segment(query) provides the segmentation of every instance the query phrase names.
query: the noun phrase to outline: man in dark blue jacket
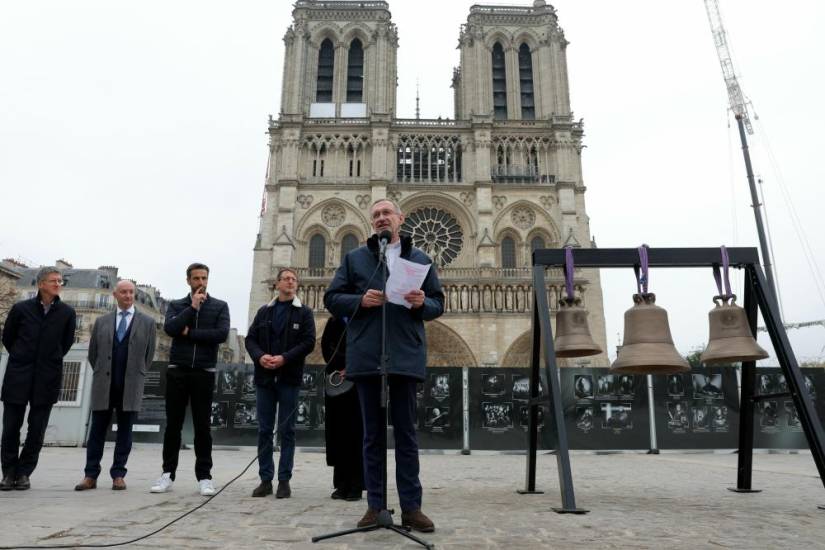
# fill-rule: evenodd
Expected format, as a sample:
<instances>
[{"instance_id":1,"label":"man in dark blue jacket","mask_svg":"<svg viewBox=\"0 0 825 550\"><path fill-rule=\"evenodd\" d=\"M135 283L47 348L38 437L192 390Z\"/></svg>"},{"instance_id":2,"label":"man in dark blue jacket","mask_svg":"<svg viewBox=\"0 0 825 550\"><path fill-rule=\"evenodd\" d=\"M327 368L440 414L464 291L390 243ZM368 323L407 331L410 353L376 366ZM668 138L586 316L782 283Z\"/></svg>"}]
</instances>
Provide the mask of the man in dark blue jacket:
<instances>
[{"instance_id":1,"label":"man in dark blue jacket","mask_svg":"<svg viewBox=\"0 0 825 550\"><path fill-rule=\"evenodd\" d=\"M281 441L276 498L289 498L291 494L290 483L294 459L296 411L305 358L314 349L316 332L313 314L310 308L302 304L296 295L298 281L296 273L287 267L278 271L276 283L277 297L259 309L248 331L245 346L255 366L255 372L258 430L258 453L260 484L252 493L252 497L264 497L272 492L272 481L274 477L273 438L276 405L278 408L278 431Z\"/></svg>"},{"instance_id":2,"label":"man in dark blue jacket","mask_svg":"<svg viewBox=\"0 0 825 550\"><path fill-rule=\"evenodd\" d=\"M37 274L38 293L33 298L16 303L9 313L2 336L3 344L10 353L2 388L2 399L4 406L1 450L3 479L0 483L0 491L30 489L30 477L37 464L52 406L58 400L63 372L63 358L74 342L76 323L76 311L61 301L59 295L63 283L60 271L54 267L43 267ZM27 436L23 448L20 452L20 432L28 405L30 405Z\"/></svg>"},{"instance_id":3,"label":"man in dark blue jacket","mask_svg":"<svg viewBox=\"0 0 825 550\"><path fill-rule=\"evenodd\" d=\"M345 256L326 292L324 302L331 314L338 318L350 317L347 332L346 376L354 381L358 390L364 422L364 456L365 478L368 494L368 510L357 526L376 525L379 511L388 505L382 501L383 452L381 434L384 424L380 414L381 306L385 301L383 276L379 267L379 234L388 230L392 236L386 250L388 271L392 272L395 263L402 259L424 265L433 263L426 254L413 246L410 237L398 235L404 217L397 205L389 200L379 200L371 206L371 223L376 233L363 246L352 251ZM423 322L435 319L443 313L444 298L435 268L431 266L421 288L403 295L410 308L392 303L386 305L389 396L389 405L395 440L396 480L402 512L402 524L423 532L434 531L433 523L421 510L422 490L419 478L419 464L416 431L416 383L425 379L426 355L426 342Z\"/></svg>"},{"instance_id":4,"label":"man in dark blue jacket","mask_svg":"<svg viewBox=\"0 0 825 550\"><path fill-rule=\"evenodd\" d=\"M211 496L216 493L211 476L212 461L211 454L212 446L210 419L219 344L226 341L230 326L230 317L227 303L207 294L206 290L209 276L209 269L205 264L193 263L187 269L187 282L191 290L188 296L170 302L165 317L164 330L172 339L169 364L166 376L166 426L163 445L163 474L151 488L152 493L162 493L171 489L175 477L181 444L181 433L187 404L191 404L196 459L195 472L201 495Z\"/></svg>"}]
</instances>

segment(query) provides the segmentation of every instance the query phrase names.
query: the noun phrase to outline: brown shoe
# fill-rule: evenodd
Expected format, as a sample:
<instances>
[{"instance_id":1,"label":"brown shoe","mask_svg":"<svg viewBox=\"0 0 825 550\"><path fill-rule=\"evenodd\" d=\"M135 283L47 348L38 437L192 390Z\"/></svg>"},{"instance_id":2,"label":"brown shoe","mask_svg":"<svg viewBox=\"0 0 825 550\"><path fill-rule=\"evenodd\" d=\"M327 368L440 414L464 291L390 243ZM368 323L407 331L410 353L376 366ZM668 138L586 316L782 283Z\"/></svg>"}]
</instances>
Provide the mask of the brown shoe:
<instances>
[{"instance_id":1,"label":"brown shoe","mask_svg":"<svg viewBox=\"0 0 825 550\"><path fill-rule=\"evenodd\" d=\"M357 527L361 528L376 525L378 520L379 510L371 508L368 508L366 512L362 518L357 522Z\"/></svg>"},{"instance_id":2,"label":"brown shoe","mask_svg":"<svg viewBox=\"0 0 825 550\"><path fill-rule=\"evenodd\" d=\"M402 512L401 517L403 527L404 526L420 532L429 533L434 531L434 524L420 509L410 512Z\"/></svg>"},{"instance_id":3,"label":"brown shoe","mask_svg":"<svg viewBox=\"0 0 825 550\"><path fill-rule=\"evenodd\" d=\"M74 491L83 491L92 489L96 489L97 483L95 479L88 477L84 477L83 480L74 487Z\"/></svg>"},{"instance_id":4,"label":"brown shoe","mask_svg":"<svg viewBox=\"0 0 825 550\"><path fill-rule=\"evenodd\" d=\"M112 490L126 490L127 487L125 481L123 477L117 477L113 479L112 486Z\"/></svg>"}]
</instances>

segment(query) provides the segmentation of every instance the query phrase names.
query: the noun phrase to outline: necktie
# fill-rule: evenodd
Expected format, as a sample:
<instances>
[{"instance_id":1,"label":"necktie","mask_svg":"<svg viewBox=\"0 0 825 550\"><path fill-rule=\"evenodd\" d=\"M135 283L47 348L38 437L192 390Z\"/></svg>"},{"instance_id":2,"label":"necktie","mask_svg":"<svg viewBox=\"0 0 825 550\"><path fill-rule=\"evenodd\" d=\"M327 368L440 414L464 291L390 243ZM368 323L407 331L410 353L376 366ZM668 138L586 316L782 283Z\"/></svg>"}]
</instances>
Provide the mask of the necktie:
<instances>
[{"instance_id":1,"label":"necktie","mask_svg":"<svg viewBox=\"0 0 825 550\"><path fill-rule=\"evenodd\" d=\"M123 340L127 330L127 317L130 313L127 311L120 312L121 318L116 331L117 337L119 342Z\"/></svg>"}]
</instances>

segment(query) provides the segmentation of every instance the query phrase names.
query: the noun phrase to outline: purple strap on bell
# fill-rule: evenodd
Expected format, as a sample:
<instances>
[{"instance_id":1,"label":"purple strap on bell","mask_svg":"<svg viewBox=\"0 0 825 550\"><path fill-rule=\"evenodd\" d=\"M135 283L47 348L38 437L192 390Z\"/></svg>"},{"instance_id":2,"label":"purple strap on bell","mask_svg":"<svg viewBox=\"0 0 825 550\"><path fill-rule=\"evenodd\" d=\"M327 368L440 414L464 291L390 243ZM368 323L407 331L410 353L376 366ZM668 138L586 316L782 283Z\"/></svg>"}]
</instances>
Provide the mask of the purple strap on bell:
<instances>
[{"instance_id":1,"label":"purple strap on bell","mask_svg":"<svg viewBox=\"0 0 825 550\"><path fill-rule=\"evenodd\" d=\"M725 301L735 296L731 292L729 273L730 266L729 257L726 247L724 245L720 247L722 263L722 267L721 272L719 264L714 264L713 269L714 279L715 279L719 297Z\"/></svg>"},{"instance_id":2,"label":"purple strap on bell","mask_svg":"<svg viewBox=\"0 0 825 550\"><path fill-rule=\"evenodd\" d=\"M649 272L648 245L644 244L637 248L638 249L640 264L635 266L634 267L637 283L637 293L640 295L644 295L648 294L649 276Z\"/></svg>"},{"instance_id":3,"label":"purple strap on bell","mask_svg":"<svg viewBox=\"0 0 825 550\"><path fill-rule=\"evenodd\" d=\"M565 282L567 297L568 301L572 302L574 299L574 288L573 284L574 270L573 252L572 246L565 246Z\"/></svg>"}]
</instances>

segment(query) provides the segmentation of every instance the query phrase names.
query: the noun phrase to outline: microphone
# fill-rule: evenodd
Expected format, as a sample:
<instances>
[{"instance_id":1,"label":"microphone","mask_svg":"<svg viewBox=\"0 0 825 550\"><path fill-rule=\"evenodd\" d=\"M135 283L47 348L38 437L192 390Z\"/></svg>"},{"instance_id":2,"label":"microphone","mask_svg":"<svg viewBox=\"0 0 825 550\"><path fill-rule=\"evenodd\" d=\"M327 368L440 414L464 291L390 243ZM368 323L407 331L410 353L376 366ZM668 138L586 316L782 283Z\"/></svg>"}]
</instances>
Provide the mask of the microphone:
<instances>
[{"instance_id":1,"label":"microphone","mask_svg":"<svg viewBox=\"0 0 825 550\"><path fill-rule=\"evenodd\" d=\"M384 229L378 236L379 242L379 249L381 254L385 254L387 246L392 239L392 231Z\"/></svg>"}]
</instances>

